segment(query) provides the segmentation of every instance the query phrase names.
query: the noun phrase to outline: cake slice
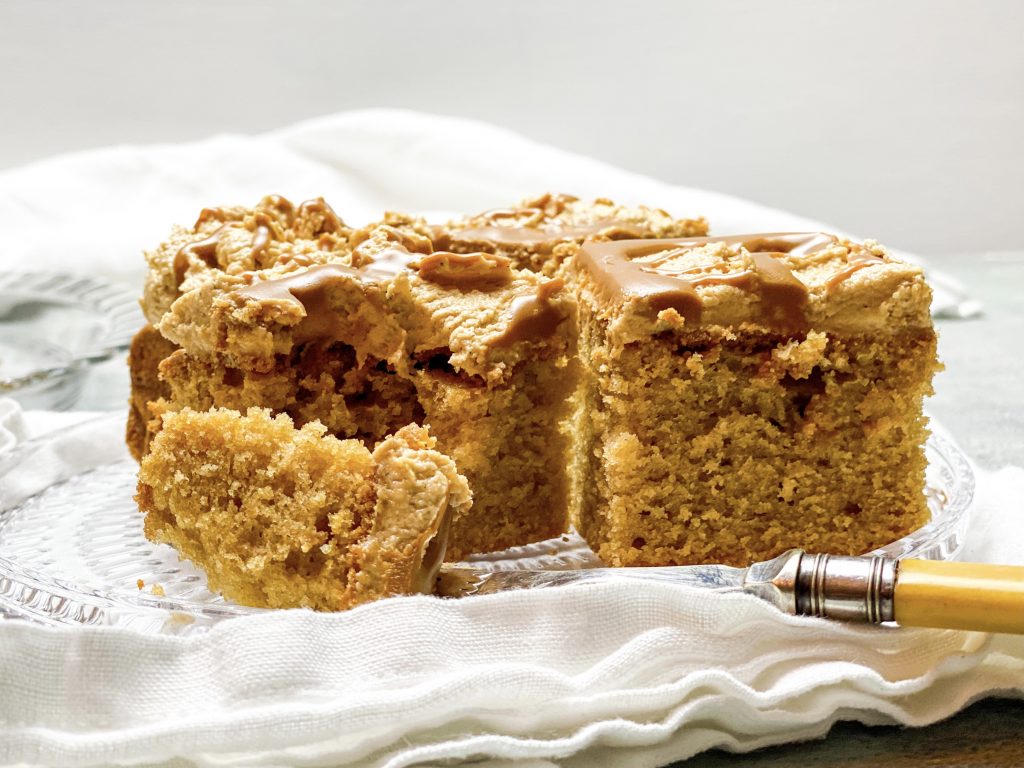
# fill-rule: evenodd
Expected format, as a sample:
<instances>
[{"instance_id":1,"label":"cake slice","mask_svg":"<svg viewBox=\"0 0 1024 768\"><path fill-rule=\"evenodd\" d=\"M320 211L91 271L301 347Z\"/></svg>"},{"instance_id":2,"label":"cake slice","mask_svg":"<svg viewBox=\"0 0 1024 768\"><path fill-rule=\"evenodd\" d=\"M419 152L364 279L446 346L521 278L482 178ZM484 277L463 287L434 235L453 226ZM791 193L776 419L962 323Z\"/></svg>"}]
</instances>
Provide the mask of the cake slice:
<instances>
[{"instance_id":1,"label":"cake slice","mask_svg":"<svg viewBox=\"0 0 1024 768\"><path fill-rule=\"evenodd\" d=\"M371 452L358 440L337 440L315 421L297 429L288 417L253 408L244 415L227 409L197 412L188 409L163 414L161 427L140 467L137 501L145 516L145 534L151 540L172 545L180 554L205 570L211 588L244 605L279 608L300 607L334 611L392 595L431 591L444 554L449 525L467 512L471 502L467 484L448 457L436 451L427 430L410 424L384 440Z\"/></svg>"},{"instance_id":2,"label":"cake slice","mask_svg":"<svg viewBox=\"0 0 1024 768\"><path fill-rule=\"evenodd\" d=\"M179 297L159 323L159 332L182 348L161 364L161 374L171 391L169 409L260 406L290 415L299 424L317 420L333 434L372 442L412 421L428 425L441 450L452 457L468 479L474 495L473 511L453 524L449 553L454 559L556 536L566 528L569 503L568 454L571 441L564 428L577 384L575 306L562 281L514 268L508 258L487 253L461 254L434 251L430 240L392 225L380 225L361 235L347 260L304 267L277 266L245 274L212 276Z\"/></svg>"},{"instance_id":3,"label":"cake slice","mask_svg":"<svg viewBox=\"0 0 1024 768\"><path fill-rule=\"evenodd\" d=\"M623 207L602 199L587 204L565 195L544 195L510 210L515 214L491 213L430 229L421 219L392 213L362 229L347 228L321 199L297 205L271 195L253 208L206 208L191 229L177 227L169 240L148 254L150 269L144 301L145 314L174 351L159 362L161 397L155 411L266 408L289 415L297 425L318 420L332 435L373 444L411 422L424 424L468 479L474 495L474 509L454 524L448 553L453 558L520 545L554 536L565 530L573 495L568 461L578 378L576 308L561 266L588 236L606 239L703 233L704 220L676 220L658 209ZM134 437L143 449L149 434Z\"/></svg>"},{"instance_id":4,"label":"cake slice","mask_svg":"<svg viewBox=\"0 0 1024 768\"><path fill-rule=\"evenodd\" d=\"M159 364L177 350L177 346L163 337L152 325L147 324L132 338L128 359L131 385L128 418L126 428L126 442L133 457L139 461L146 452L152 435L149 425L154 416L150 404L170 396L170 388L159 376Z\"/></svg>"},{"instance_id":5,"label":"cake slice","mask_svg":"<svg viewBox=\"0 0 1024 768\"><path fill-rule=\"evenodd\" d=\"M578 455L582 478L578 529L602 558L611 565L656 565L713 562L742 565L774 556L791 547L841 554L859 554L895 540L928 521L924 489L926 424L921 407L936 369L936 338L929 315L930 291L919 268L897 261L882 247L813 233L584 243L573 265L579 301L585 398Z\"/></svg>"},{"instance_id":6,"label":"cake slice","mask_svg":"<svg viewBox=\"0 0 1024 768\"><path fill-rule=\"evenodd\" d=\"M584 239L606 240L685 237L707 235L707 222L703 219L675 219L664 210L640 206L623 206L603 197L587 203L571 195L547 193L524 201L512 207L497 209L453 221L435 231L434 242L437 249L460 253L489 252L510 258L517 267L549 275L557 274L562 264L573 255Z\"/></svg>"}]
</instances>

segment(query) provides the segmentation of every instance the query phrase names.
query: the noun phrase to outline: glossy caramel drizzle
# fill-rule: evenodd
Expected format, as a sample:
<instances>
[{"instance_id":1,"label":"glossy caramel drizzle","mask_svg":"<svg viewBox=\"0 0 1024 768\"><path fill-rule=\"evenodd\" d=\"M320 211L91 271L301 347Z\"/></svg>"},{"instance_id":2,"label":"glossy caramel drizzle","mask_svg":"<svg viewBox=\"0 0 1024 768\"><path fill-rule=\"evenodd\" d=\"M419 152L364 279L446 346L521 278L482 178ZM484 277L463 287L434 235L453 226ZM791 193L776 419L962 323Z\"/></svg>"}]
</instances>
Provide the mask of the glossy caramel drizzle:
<instances>
[{"instance_id":1,"label":"glossy caramel drizzle","mask_svg":"<svg viewBox=\"0 0 1024 768\"><path fill-rule=\"evenodd\" d=\"M500 255L483 253L458 254L442 251L438 251L422 257L408 265L415 270L422 279L441 285L456 287L463 290L488 290L508 283L512 281L511 259Z\"/></svg>"},{"instance_id":2,"label":"glossy caramel drizzle","mask_svg":"<svg viewBox=\"0 0 1024 768\"><path fill-rule=\"evenodd\" d=\"M508 326L502 334L490 342L490 346L495 347L511 346L516 343L550 336L567 317L565 311L552 304L550 299L564 288L564 279L556 278L539 285L533 295L521 296L513 300L508 317Z\"/></svg>"},{"instance_id":3,"label":"glossy caramel drizzle","mask_svg":"<svg viewBox=\"0 0 1024 768\"><path fill-rule=\"evenodd\" d=\"M776 233L778 234L691 238L637 242L585 243L578 257L581 266L591 273L601 291L614 298L626 299L632 297L643 299L656 313L672 307L689 323L700 323L704 303L696 289L701 286L727 285L758 295L769 321L787 327L800 327L806 324L805 310L808 299L807 288L776 255L807 255L837 242L835 237L821 233ZM714 267L675 268L669 262L682 253L711 243L723 243L744 248L750 253L751 265L747 270L731 273L714 272Z\"/></svg>"},{"instance_id":4,"label":"glossy caramel drizzle","mask_svg":"<svg viewBox=\"0 0 1024 768\"><path fill-rule=\"evenodd\" d=\"M181 284L190 265L189 256L194 256L200 259L212 268L217 266L216 254L218 243L228 229L226 224L220 227L207 237L201 240L187 244L178 250L173 261L173 269L177 285Z\"/></svg>"},{"instance_id":5,"label":"glossy caramel drizzle","mask_svg":"<svg viewBox=\"0 0 1024 768\"><path fill-rule=\"evenodd\" d=\"M380 252L375 255L373 261L362 266L359 270L366 276L364 282L375 282L385 279L392 278L409 269L416 260L422 256L418 253L414 253L399 245L395 245Z\"/></svg>"},{"instance_id":6,"label":"glossy caramel drizzle","mask_svg":"<svg viewBox=\"0 0 1024 768\"><path fill-rule=\"evenodd\" d=\"M345 328L341 317L330 301L331 290L335 285L353 282L366 286L382 283L407 269L414 256L400 246L379 253L375 261L357 268L335 263L316 265L300 272L246 286L238 291L244 297L257 300L282 302L298 306L305 315L292 329L293 343L301 344L315 340L340 338Z\"/></svg>"},{"instance_id":7,"label":"glossy caramel drizzle","mask_svg":"<svg viewBox=\"0 0 1024 768\"><path fill-rule=\"evenodd\" d=\"M388 275L371 275L364 269L358 269L334 263L312 266L301 272L280 278L258 282L240 289L238 293L245 297L263 301L274 301L297 305L306 315L292 329L294 344L301 344L317 339L336 338L341 329L341 319L330 303L328 296L331 287L337 284L354 281L365 284L376 282Z\"/></svg>"},{"instance_id":8,"label":"glossy caramel drizzle","mask_svg":"<svg viewBox=\"0 0 1024 768\"><path fill-rule=\"evenodd\" d=\"M323 198L319 197L301 202L296 212L296 218L310 218L315 215L321 216L322 220L314 234L333 233L343 228L344 224L342 220Z\"/></svg>"},{"instance_id":9,"label":"glossy caramel drizzle","mask_svg":"<svg viewBox=\"0 0 1024 768\"><path fill-rule=\"evenodd\" d=\"M254 265L259 269L260 260L264 254L271 239L271 231L270 227L264 224L258 224L255 228L251 242L251 255Z\"/></svg>"},{"instance_id":10,"label":"glossy caramel drizzle","mask_svg":"<svg viewBox=\"0 0 1024 768\"><path fill-rule=\"evenodd\" d=\"M885 259L865 249L854 253L850 253L848 260L848 266L829 279L825 285L826 291L831 292L835 291L839 285L846 281L855 273L865 268L878 264L885 263Z\"/></svg>"},{"instance_id":11,"label":"glossy caramel drizzle","mask_svg":"<svg viewBox=\"0 0 1024 768\"><path fill-rule=\"evenodd\" d=\"M537 207L527 206L526 207L493 209L485 212L478 217L484 221L496 224L507 219L524 220L518 223L522 226L536 226L542 222L544 218L544 211Z\"/></svg>"},{"instance_id":12,"label":"glossy caramel drizzle","mask_svg":"<svg viewBox=\"0 0 1024 768\"><path fill-rule=\"evenodd\" d=\"M566 194L558 194L549 192L532 199L523 201L522 205L515 207L492 209L472 218L493 224L509 219L517 219L516 226L536 227L543 223L545 218L552 218L563 213L571 203L578 202L579 198ZM610 201L598 200L610 204Z\"/></svg>"},{"instance_id":13,"label":"glossy caramel drizzle","mask_svg":"<svg viewBox=\"0 0 1024 768\"><path fill-rule=\"evenodd\" d=\"M348 242L353 246L352 253L353 265L358 267L379 260L382 255L374 249L381 247L381 240L389 247L410 255L410 261L412 253L427 255L433 252L433 246L430 238L414 233L406 232L389 225L380 225L369 231L364 230L356 233Z\"/></svg>"},{"instance_id":14,"label":"glossy caramel drizzle","mask_svg":"<svg viewBox=\"0 0 1024 768\"><path fill-rule=\"evenodd\" d=\"M443 264L457 272L460 265L468 269L468 284L460 277L454 277L454 284L460 288L487 290L497 287L496 277L511 279L508 260L503 257L486 254L463 254L437 253L426 256L414 254L399 246L380 252L374 262L357 267L332 263L313 266L300 272L238 288L238 294L248 299L292 304L302 310L304 317L292 328L294 344L300 344L318 339L339 338L344 329L337 311L331 306L329 295L331 288L339 284L354 282L364 286L380 284L409 269L423 270L425 261L428 273ZM550 335L568 317L564 310L552 304L550 298L565 286L561 278L543 282L532 295L516 297L512 302L505 331L489 344L499 347ZM484 264L483 274L474 270Z\"/></svg>"}]
</instances>

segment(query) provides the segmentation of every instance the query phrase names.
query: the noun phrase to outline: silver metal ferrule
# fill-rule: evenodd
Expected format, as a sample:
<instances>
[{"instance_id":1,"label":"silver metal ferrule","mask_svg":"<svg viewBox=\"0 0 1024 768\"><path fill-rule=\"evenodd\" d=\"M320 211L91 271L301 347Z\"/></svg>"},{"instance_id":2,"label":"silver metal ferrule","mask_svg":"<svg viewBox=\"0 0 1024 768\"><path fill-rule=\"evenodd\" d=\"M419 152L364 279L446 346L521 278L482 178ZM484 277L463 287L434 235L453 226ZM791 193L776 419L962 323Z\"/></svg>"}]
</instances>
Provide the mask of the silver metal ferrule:
<instances>
[{"instance_id":1,"label":"silver metal ferrule","mask_svg":"<svg viewBox=\"0 0 1024 768\"><path fill-rule=\"evenodd\" d=\"M882 557L855 557L803 554L798 565L795 583L796 613L806 615L872 623L894 621L893 599L896 579L896 560Z\"/></svg>"}]
</instances>

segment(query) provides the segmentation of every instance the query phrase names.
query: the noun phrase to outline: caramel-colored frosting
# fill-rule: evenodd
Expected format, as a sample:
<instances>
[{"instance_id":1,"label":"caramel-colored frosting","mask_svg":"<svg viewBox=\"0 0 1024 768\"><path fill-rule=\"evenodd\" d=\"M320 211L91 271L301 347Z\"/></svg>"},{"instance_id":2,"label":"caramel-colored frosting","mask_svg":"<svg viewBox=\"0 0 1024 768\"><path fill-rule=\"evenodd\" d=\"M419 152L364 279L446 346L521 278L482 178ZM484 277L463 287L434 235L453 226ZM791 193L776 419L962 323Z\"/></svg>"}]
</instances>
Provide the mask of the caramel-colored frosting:
<instances>
[{"instance_id":1,"label":"caramel-colored frosting","mask_svg":"<svg viewBox=\"0 0 1024 768\"><path fill-rule=\"evenodd\" d=\"M329 302L328 295L333 285L353 281L372 281L372 277L362 270L339 264L332 263L310 267L303 271L280 278L255 283L238 290L241 295L252 299L297 304L306 315L292 330L294 343L299 344L318 339L335 338L341 330L340 318Z\"/></svg>"},{"instance_id":2,"label":"caramel-colored frosting","mask_svg":"<svg viewBox=\"0 0 1024 768\"><path fill-rule=\"evenodd\" d=\"M240 207L226 207L203 208L193 226L193 231L197 233L206 221L232 222L240 222L245 218L248 210ZM295 207L290 201L279 195L274 194L263 197L253 209L258 212L265 212L277 214L285 224L290 225L295 217Z\"/></svg>"},{"instance_id":3,"label":"caramel-colored frosting","mask_svg":"<svg viewBox=\"0 0 1024 768\"><path fill-rule=\"evenodd\" d=\"M342 327L338 313L331 305L328 297L333 285L355 282L364 286L379 284L406 270L415 256L402 248L397 246L379 253L372 262L356 267L333 263L312 266L307 269L278 278L256 282L237 291L244 297L257 300L289 303L300 306L306 316L293 328L293 342L299 344L318 339L337 338Z\"/></svg>"},{"instance_id":4,"label":"caramel-colored frosting","mask_svg":"<svg viewBox=\"0 0 1024 768\"><path fill-rule=\"evenodd\" d=\"M834 236L822 233L779 233L769 234L639 241L586 242L578 255L579 265L592 276L599 290L612 300L640 299L657 312L670 308L675 310L690 324L699 324L704 306L698 287L720 285L731 286L755 295L759 298L766 321L782 327L801 327L807 323L804 311L808 301L808 288L795 276L780 257L805 256L839 243ZM730 272L726 259L690 267L678 265L678 257L688 251L719 243L727 246L727 255L742 258L746 254L745 269ZM843 279L872 261L865 256L863 263L844 275Z\"/></svg>"},{"instance_id":5,"label":"caramel-colored frosting","mask_svg":"<svg viewBox=\"0 0 1024 768\"><path fill-rule=\"evenodd\" d=\"M383 284L404 272L413 272L427 282L464 291L492 291L508 285L514 279L510 260L502 256L482 253L462 254L438 252L428 254L412 253L399 244L389 244L372 255L364 253L365 260L357 266L332 263L317 265L284 276L252 283L236 290L244 299L290 304L301 309L303 317L292 329L293 343L300 344L315 340L342 338L345 327L337 309L332 305L328 295L340 284L355 283L365 288ZM564 280L556 279L541 283L532 294L513 298L504 331L488 344L493 347L509 346L517 342L549 336L566 318L566 312L551 303L550 298L564 287Z\"/></svg>"},{"instance_id":6,"label":"caramel-colored frosting","mask_svg":"<svg viewBox=\"0 0 1024 768\"><path fill-rule=\"evenodd\" d=\"M442 248L446 238L466 243L488 242L501 246L535 248L567 241L581 241L588 237L598 236L610 239L636 239L644 236L640 228L612 218L602 218L595 221L572 224L562 218L572 203L578 202L578 198L571 195L549 193L517 207L494 209L475 216L468 222L472 225L447 233L439 232ZM599 200L600 203L611 205L611 201Z\"/></svg>"},{"instance_id":7,"label":"caramel-colored frosting","mask_svg":"<svg viewBox=\"0 0 1024 768\"><path fill-rule=\"evenodd\" d=\"M508 318L507 328L501 335L490 342L493 347L509 346L522 341L550 336L567 317L566 313L551 303L550 299L564 288L564 279L556 278L545 282L538 286L534 294L516 298L512 303Z\"/></svg>"},{"instance_id":8,"label":"caramel-colored frosting","mask_svg":"<svg viewBox=\"0 0 1024 768\"><path fill-rule=\"evenodd\" d=\"M422 279L442 285L456 287L464 290L473 289L485 290L507 284L513 279L511 260L504 256L482 253L458 254L442 251L437 251L409 264Z\"/></svg>"},{"instance_id":9,"label":"caramel-colored frosting","mask_svg":"<svg viewBox=\"0 0 1024 768\"><path fill-rule=\"evenodd\" d=\"M345 226L343 221L322 197L319 197L301 202L295 213L295 220L307 220L316 223L308 235L311 237L320 234L326 234L338 232Z\"/></svg>"},{"instance_id":10,"label":"caramel-colored frosting","mask_svg":"<svg viewBox=\"0 0 1024 768\"><path fill-rule=\"evenodd\" d=\"M195 242L187 244L178 250L173 261L173 269L177 285L180 285L190 264L189 256L195 256L212 268L217 266L216 256L217 246L221 238L226 233L226 224L220 227L207 237Z\"/></svg>"},{"instance_id":11,"label":"caramel-colored frosting","mask_svg":"<svg viewBox=\"0 0 1024 768\"><path fill-rule=\"evenodd\" d=\"M319 247L333 251L340 236L344 239L345 224L321 197L305 201L297 207L280 195L270 195L263 198L254 209L220 207L203 209L193 227L193 232L200 233L207 222L217 221L222 223L214 232L195 242L184 245L175 253L172 264L176 287L180 286L194 259L200 260L211 269L219 268L217 253L219 243L231 229L252 231L249 253L253 268L258 269L273 265L273 259L268 258L269 244L276 240L294 242L297 238L318 239ZM309 257L286 248L280 257L283 263L294 262L304 266L312 262Z\"/></svg>"},{"instance_id":12,"label":"caramel-colored frosting","mask_svg":"<svg viewBox=\"0 0 1024 768\"><path fill-rule=\"evenodd\" d=\"M433 253L433 246L430 238L414 232L406 231L387 224L356 232L349 243L353 246L352 257L352 266L361 266L372 263L381 258L381 252L393 249L397 249L407 254L420 254L427 255Z\"/></svg>"},{"instance_id":13,"label":"caramel-colored frosting","mask_svg":"<svg viewBox=\"0 0 1024 768\"><path fill-rule=\"evenodd\" d=\"M884 263L885 260L880 256L866 249L861 249L850 253L848 261L848 266L829 279L825 285L827 291L831 292L857 272L865 268L878 264Z\"/></svg>"}]
</instances>

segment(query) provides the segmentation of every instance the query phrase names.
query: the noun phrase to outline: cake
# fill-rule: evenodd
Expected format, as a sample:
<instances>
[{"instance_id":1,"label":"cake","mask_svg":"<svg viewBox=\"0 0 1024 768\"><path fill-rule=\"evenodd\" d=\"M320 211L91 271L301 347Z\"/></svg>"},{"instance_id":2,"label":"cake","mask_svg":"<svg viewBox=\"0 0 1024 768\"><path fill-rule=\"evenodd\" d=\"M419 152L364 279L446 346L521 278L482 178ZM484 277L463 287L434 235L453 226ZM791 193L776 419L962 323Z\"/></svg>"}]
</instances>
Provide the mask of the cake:
<instances>
[{"instance_id":1,"label":"cake","mask_svg":"<svg viewBox=\"0 0 1024 768\"><path fill-rule=\"evenodd\" d=\"M744 565L794 546L843 554L861 553L899 538L929 519L923 495L926 427L920 406L937 367L928 288L919 269L896 260L876 243L856 243L820 233L707 237L704 219L676 219L658 209L548 194L514 206L436 225L396 212L362 228L349 227L320 198L297 205L271 195L252 208L206 208L192 228L179 228L147 257L150 268L143 304L148 322L131 350L133 392L128 439L140 457L177 413L260 408L370 448L413 423L428 427L438 450L452 459L473 490L473 506L451 523L449 559L545 540L575 526L607 564L619 566L719 562Z\"/></svg>"},{"instance_id":2,"label":"cake","mask_svg":"<svg viewBox=\"0 0 1024 768\"><path fill-rule=\"evenodd\" d=\"M474 495L473 510L453 526L449 552L453 559L557 536L566 528L571 501L570 472L564 458L571 453L570 415L577 386L575 301L554 269L538 268L540 255L577 249L585 229L598 237L614 236L629 227L630 236L702 229L703 220L674 220L662 211L550 195L521 204L516 211L542 210L542 218L521 222L523 231L544 232L542 239L511 254L498 242L480 240L481 250L470 250L468 239L447 232L465 232L480 216L434 228L414 217L389 212L383 220L359 229L348 227L320 198L296 206L277 196L266 197L255 207L205 209L191 230L176 227L169 240L147 255L150 271L143 303L146 316L173 351L159 362L160 399L148 401L149 424L160 424L151 414L182 409L261 407L288 414L299 425L318 420L335 436L360 439L370 445L411 422L424 423L468 478ZM140 454L151 436L133 431Z\"/></svg>"},{"instance_id":3,"label":"cake","mask_svg":"<svg viewBox=\"0 0 1024 768\"><path fill-rule=\"evenodd\" d=\"M549 193L524 200L520 204L454 220L434 230L435 247L459 253L487 252L509 257L515 266L554 276L585 239L612 240L684 237L707 235L707 223L703 218L675 219L664 210L640 206L623 206L603 197L588 203L570 195Z\"/></svg>"},{"instance_id":4,"label":"cake","mask_svg":"<svg viewBox=\"0 0 1024 768\"><path fill-rule=\"evenodd\" d=\"M187 409L163 414L161 427L141 464L137 501L145 516L145 533L151 540L168 543L206 572L210 587L241 604L258 607L306 607L321 610L340 610L386 596L431 591L444 553L448 526L466 512L471 501L467 484L450 459L434 450L434 440L420 426L408 425L379 443L371 453L361 441L335 439L316 421L296 429L289 417L254 408L244 414L223 408L200 413Z\"/></svg>"},{"instance_id":5,"label":"cake","mask_svg":"<svg viewBox=\"0 0 1024 768\"><path fill-rule=\"evenodd\" d=\"M455 254L434 251L430 239L402 227L382 224L363 231L343 257L335 253L309 255L310 266L289 258L292 241L286 237L267 246L278 255L277 264L239 273L206 271L185 289L158 321L159 333L180 348L160 363L160 376L169 388L166 409L223 407L241 410L255 405L290 415L299 425L318 420L335 436L359 438L370 444L412 422L424 422L469 480L475 499L473 510L453 525L450 554L454 557L547 538L564 530L569 502L568 471L563 462L570 440L562 430L575 388L575 306L562 281L512 267L507 258L491 254Z\"/></svg>"},{"instance_id":6,"label":"cake","mask_svg":"<svg viewBox=\"0 0 1024 768\"><path fill-rule=\"evenodd\" d=\"M936 367L936 338L929 315L930 291L919 269L892 258L881 246L814 233L584 243L572 265L580 315L584 402L578 446L581 497L575 520L581 534L605 562L617 566L718 562L740 566L771 557L790 547L840 554L859 554L893 541L928 521L924 488L926 423L921 407Z\"/></svg>"},{"instance_id":7,"label":"cake","mask_svg":"<svg viewBox=\"0 0 1024 768\"><path fill-rule=\"evenodd\" d=\"M346 225L322 198L311 199L296 205L278 195L268 195L251 208L238 206L203 208L192 227L174 226L169 237L156 248L145 254L148 270L144 286L142 308L148 322L155 327L179 296L207 279L220 275L235 275L280 265L307 266L347 255L350 251L349 238L357 231Z\"/></svg>"},{"instance_id":8,"label":"cake","mask_svg":"<svg viewBox=\"0 0 1024 768\"><path fill-rule=\"evenodd\" d=\"M152 434L150 424L154 416L150 404L165 400L171 393L166 383L159 378L159 364L177 350L177 346L167 340L151 325L147 324L135 334L130 344L128 362L131 386L126 431L126 442L133 457L139 461L147 451Z\"/></svg>"}]
</instances>

